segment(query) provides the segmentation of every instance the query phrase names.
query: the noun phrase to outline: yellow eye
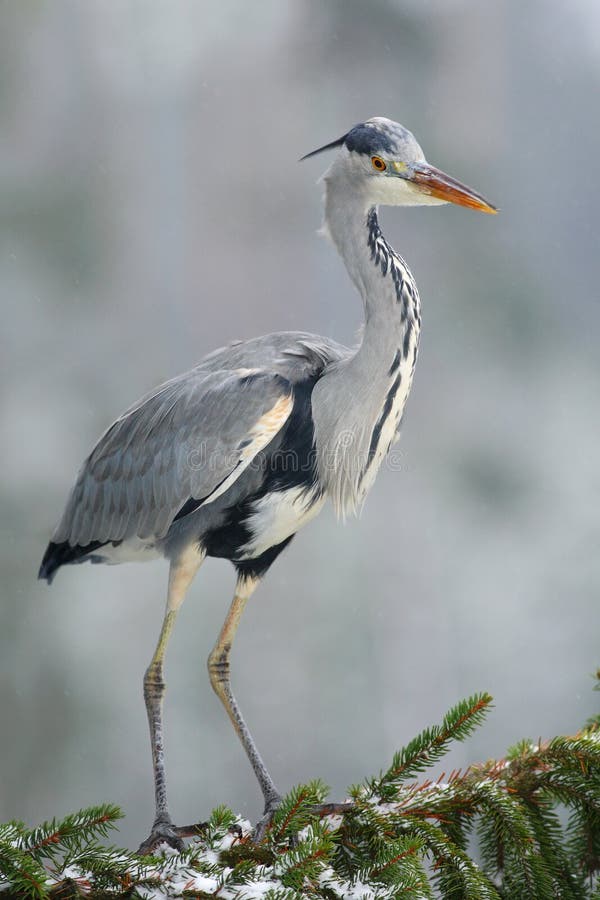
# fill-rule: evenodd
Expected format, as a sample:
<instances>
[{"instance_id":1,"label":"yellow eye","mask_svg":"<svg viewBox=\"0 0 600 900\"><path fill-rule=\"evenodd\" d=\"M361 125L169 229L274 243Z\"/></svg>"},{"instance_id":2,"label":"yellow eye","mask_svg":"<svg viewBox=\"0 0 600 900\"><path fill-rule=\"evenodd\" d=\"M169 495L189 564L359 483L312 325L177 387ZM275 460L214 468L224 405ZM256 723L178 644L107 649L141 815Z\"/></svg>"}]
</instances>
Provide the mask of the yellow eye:
<instances>
[{"instance_id":1,"label":"yellow eye","mask_svg":"<svg viewBox=\"0 0 600 900\"><path fill-rule=\"evenodd\" d=\"M371 159L372 165L375 170L379 172L385 171L387 167L383 159L377 156L373 156Z\"/></svg>"}]
</instances>

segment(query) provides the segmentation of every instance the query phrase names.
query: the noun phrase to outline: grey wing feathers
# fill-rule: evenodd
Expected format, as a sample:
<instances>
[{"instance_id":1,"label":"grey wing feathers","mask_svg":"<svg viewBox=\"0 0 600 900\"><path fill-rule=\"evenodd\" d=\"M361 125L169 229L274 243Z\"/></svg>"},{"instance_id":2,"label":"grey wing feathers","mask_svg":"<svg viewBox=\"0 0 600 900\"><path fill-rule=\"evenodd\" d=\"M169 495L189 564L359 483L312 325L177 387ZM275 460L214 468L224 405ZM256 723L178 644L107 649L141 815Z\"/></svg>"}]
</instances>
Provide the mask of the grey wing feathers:
<instances>
[{"instance_id":1,"label":"grey wing feathers","mask_svg":"<svg viewBox=\"0 0 600 900\"><path fill-rule=\"evenodd\" d=\"M282 375L292 383L316 373L350 355L351 351L344 346L328 338L304 332L277 332L245 341L236 341L223 348L214 351L204 358L198 368L210 370L243 366L248 367L257 366Z\"/></svg>"},{"instance_id":2,"label":"grey wing feathers","mask_svg":"<svg viewBox=\"0 0 600 900\"><path fill-rule=\"evenodd\" d=\"M91 542L119 541L135 535L142 539L158 539L164 537L178 511L191 498L209 502L228 488L244 469L285 423L293 405L292 388L289 381L277 373L258 370L209 370L201 367L164 384L127 411L107 430L82 466L53 541L85 546Z\"/></svg>"}]
</instances>

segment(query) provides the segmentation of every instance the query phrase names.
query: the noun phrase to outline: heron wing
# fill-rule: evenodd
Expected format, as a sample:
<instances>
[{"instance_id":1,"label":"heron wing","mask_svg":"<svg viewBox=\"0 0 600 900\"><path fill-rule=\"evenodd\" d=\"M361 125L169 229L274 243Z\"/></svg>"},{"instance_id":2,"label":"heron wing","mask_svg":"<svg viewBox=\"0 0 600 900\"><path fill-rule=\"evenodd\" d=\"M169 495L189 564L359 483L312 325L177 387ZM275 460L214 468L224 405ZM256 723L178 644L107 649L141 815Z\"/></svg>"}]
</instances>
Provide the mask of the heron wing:
<instances>
[{"instance_id":1,"label":"heron wing","mask_svg":"<svg viewBox=\"0 0 600 900\"><path fill-rule=\"evenodd\" d=\"M134 536L149 540L164 538L178 511L193 498L195 507L212 502L229 488L256 456L274 437L289 417L293 404L293 390L289 381L280 374L260 369L243 369L208 371L200 367L162 385L127 411L106 431L82 466L53 541L85 546L93 542L119 541Z\"/></svg>"},{"instance_id":2,"label":"heron wing","mask_svg":"<svg viewBox=\"0 0 600 900\"><path fill-rule=\"evenodd\" d=\"M329 366L351 355L352 351L340 344L328 338L305 332L275 332L274 333L242 341L235 341L210 353L200 362L199 367L207 371L216 369L257 366L282 375L293 384L310 376L321 372Z\"/></svg>"}]
</instances>

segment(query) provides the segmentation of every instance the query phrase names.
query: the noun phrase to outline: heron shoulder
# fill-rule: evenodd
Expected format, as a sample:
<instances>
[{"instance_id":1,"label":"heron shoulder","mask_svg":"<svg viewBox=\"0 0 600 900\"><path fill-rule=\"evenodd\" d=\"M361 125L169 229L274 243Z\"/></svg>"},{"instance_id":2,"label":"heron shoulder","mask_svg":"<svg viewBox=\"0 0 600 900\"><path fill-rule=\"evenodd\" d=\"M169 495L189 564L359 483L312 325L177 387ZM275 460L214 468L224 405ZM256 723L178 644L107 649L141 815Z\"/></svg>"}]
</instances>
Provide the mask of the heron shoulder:
<instances>
[{"instance_id":1,"label":"heron shoulder","mask_svg":"<svg viewBox=\"0 0 600 900\"><path fill-rule=\"evenodd\" d=\"M199 364L198 369L205 371L245 367L257 367L285 377L293 384L319 374L329 366L350 355L351 351L344 346L328 338L307 332L281 331L246 340L238 340L207 355Z\"/></svg>"}]
</instances>

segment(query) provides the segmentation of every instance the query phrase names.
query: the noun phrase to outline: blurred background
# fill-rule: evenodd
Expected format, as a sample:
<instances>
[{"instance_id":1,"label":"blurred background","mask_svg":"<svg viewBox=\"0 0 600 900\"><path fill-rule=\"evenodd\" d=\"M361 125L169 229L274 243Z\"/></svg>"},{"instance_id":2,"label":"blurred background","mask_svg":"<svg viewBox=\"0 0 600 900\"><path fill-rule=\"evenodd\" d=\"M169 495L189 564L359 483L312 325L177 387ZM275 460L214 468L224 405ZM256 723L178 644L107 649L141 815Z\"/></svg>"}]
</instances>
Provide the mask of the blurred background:
<instances>
[{"instance_id":1,"label":"blurred background","mask_svg":"<svg viewBox=\"0 0 600 900\"><path fill-rule=\"evenodd\" d=\"M360 519L340 526L327 509L278 561L245 613L233 654L233 684L258 743L280 788L321 776L340 800L347 785L386 766L394 750L465 695L488 689L497 703L484 728L449 758L447 768L501 754L517 739L574 732L596 708L590 675L599 663L600 381L598 275L600 8L595 0L438 0L170 1L40 0L0 5L0 393L1 397L0 820L15 817L32 823L103 801L118 802L128 814L117 839L135 846L147 833L153 813L150 755L141 684L163 617L167 564L63 568L51 589L35 580L39 562L80 463L106 425L144 392L228 341L274 330L303 329L352 343L361 320L361 303L332 248L319 235L323 157L298 165L297 158L374 114L398 119L415 133L430 161L483 193L502 209L496 218L458 208L382 210L383 230L414 270L424 304L421 352L401 442L382 471ZM248 763L208 681L205 663L233 592L234 572L227 562L208 560L189 594L167 655L166 739L171 808L178 823L203 819L218 802L256 819L262 806Z\"/></svg>"}]
</instances>

